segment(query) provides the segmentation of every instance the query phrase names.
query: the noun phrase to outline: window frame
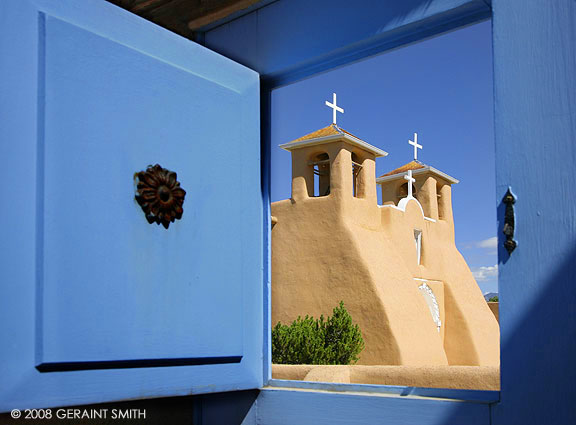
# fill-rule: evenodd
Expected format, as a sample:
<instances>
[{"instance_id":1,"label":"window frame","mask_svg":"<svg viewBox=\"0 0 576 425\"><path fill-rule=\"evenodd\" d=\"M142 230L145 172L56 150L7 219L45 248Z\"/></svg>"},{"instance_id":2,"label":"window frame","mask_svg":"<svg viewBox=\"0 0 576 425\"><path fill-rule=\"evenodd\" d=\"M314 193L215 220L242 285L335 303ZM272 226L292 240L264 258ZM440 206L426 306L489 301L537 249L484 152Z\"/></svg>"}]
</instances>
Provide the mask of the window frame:
<instances>
[{"instance_id":1,"label":"window frame","mask_svg":"<svg viewBox=\"0 0 576 425\"><path fill-rule=\"evenodd\" d=\"M318 0L312 4L303 0L263 2L261 8L234 16L218 25L200 30L198 40L207 47L260 73L261 77L261 144L264 247L264 320L263 372L264 388L298 388L308 390L322 389L314 383L301 381L287 381L272 379L271 372L271 197L271 94L273 90L333 69L442 34L491 19L492 10L488 0L429 0L424 7L417 2L381 2L372 0L360 9L348 8L346 13L335 13L332 19L340 19L345 27L342 34L331 33L327 34L315 20L318 13L323 13L326 7L337 7L328 0ZM350 392L373 392L378 387L380 392L394 394L400 391L404 394L425 393L429 396L460 400L469 400L466 390L448 390L394 386L369 386L358 384L338 384L339 391ZM481 403L493 403L500 399L500 391L473 390L478 392ZM293 15L298 15L298 21L294 26L289 42L285 41L285 33L279 29L288 25ZM308 16L302 14L303 7L312 11ZM316 38L313 47L307 42L311 37ZM373 13L372 9L378 9L380 13ZM242 39L235 36L242 33Z\"/></svg>"},{"instance_id":2,"label":"window frame","mask_svg":"<svg viewBox=\"0 0 576 425\"><path fill-rule=\"evenodd\" d=\"M504 223L504 205L500 202L508 189L518 196L515 208L518 247L511 256L504 250L502 235L498 246L501 305L501 384L502 402L492 404L479 416L449 415L457 423L508 423L518 421L543 423L552 418L569 422L575 413L569 399L575 392L566 379L565 368L570 367L574 346L565 331L574 287L564 283L563 275L574 273L574 250L566 250L573 245L574 232L561 225L575 216L569 199L565 197L566 185L573 183L565 171L574 165L571 157L574 128L569 109L574 100L573 93L575 65L570 30L576 22L573 0L558 0L556 7L518 0L428 0L394 1L365 0L359 8L340 1L279 0L206 30L202 41L208 47L259 72L263 83L262 123L263 193L264 229L269 228L268 188L266 163L269 159L266 135L269 129L267 87L276 87L386 51L452 30L492 18L493 33L496 177L496 199L499 235ZM380 403L371 397L372 408L361 414L379 417L383 407L391 423L448 423L442 404L420 400L414 404L393 396ZM357 397L310 392L315 395L314 402L340 422L345 407L358 414ZM304 400L293 392L274 391L264 395L262 402L274 403L275 413L265 408L267 414L294 416L293 403ZM527 394L517 382L530 382L547 390ZM542 174L559 181L554 190L540 184ZM304 415L320 419L319 412L302 405ZM264 378L268 373L269 345L264 347ZM564 212L561 222L543 219L555 216L559 210ZM265 319L269 321L269 299L264 295ZM425 407L412 416L410 405ZM547 345L547 351L542 351L541 340L554 341ZM269 278L264 281L264 290L269 292ZM428 422L420 415L429 411ZM552 354L559 361L549 364ZM296 423L326 423L307 420ZM549 247L544 256L541 246Z\"/></svg>"},{"instance_id":3,"label":"window frame","mask_svg":"<svg viewBox=\"0 0 576 425\"><path fill-rule=\"evenodd\" d=\"M315 382L277 379L272 378L271 347L271 275L271 191L271 126L272 90L279 88L336 68L340 66L351 64L358 58L352 54L347 62L329 65L312 71L303 69L290 70L289 72L271 77L261 76L261 130L262 166L262 186L265 233L264 237L265 267L265 278L264 285L266 292L264 307L265 316L263 321L266 325L264 331L264 389L292 389L314 391L334 391L342 393L357 393L418 396L429 398L439 398L458 401L471 401L475 403L491 405L500 401L501 391L455 389L447 389L390 385L348 384L323 383ZM457 30L467 26L480 23L492 19L491 13L476 15L471 19L453 26L449 30ZM431 34L427 32L407 43L397 44L394 48L405 47L409 44L430 38ZM371 57L390 50L390 45L382 45L380 49L372 51L369 55L364 55L361 59L367 59ZM443 34L448 31L445 29L434 32L434 36Z\"/></svg>"}]
</instances>

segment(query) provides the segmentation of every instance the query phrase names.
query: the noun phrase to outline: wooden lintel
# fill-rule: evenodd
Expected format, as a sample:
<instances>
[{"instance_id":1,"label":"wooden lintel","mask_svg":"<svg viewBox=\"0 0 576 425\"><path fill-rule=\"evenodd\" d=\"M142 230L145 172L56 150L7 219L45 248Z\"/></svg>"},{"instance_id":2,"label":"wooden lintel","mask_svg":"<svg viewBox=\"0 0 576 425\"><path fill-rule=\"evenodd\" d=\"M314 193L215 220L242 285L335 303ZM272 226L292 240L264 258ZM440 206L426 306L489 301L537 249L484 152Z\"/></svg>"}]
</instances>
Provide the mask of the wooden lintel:
<instances>
[{"instance_id":1,"label":"wooden lintel","mask_svg":"<svg viewBox=\"0 0 576 425\"><path fill-rule=\"evenodd\" d=\"M194 19L188 22L188 28L193 31L195 31L201 28L211 24L232 14L247 8L259 2L261 0L239 0L229 5L205 15Z\"/></svg>"},{"instance_id":2,"label":"wooden lintel","mask_svg":"<svg viewBox=\"0 0 576 425\"><path fill-rule=\"evenodd\" d=\"M132 12L138 14L163 5L166 3L164 0L146 0L132 6L130 9Z\"/></svg>"},{"instance_id":3,"label":"wooden lintel","mask_svg":"<svg viewBox=\"0 0 576 425\"><path fill-rule=\"evenodd\" d=\"M331 161L328 159L326 160L314 161L310 161L309 160L308 165L313 165L311 166L318 165L328 163Z\"/></svg>"}]
</instances>

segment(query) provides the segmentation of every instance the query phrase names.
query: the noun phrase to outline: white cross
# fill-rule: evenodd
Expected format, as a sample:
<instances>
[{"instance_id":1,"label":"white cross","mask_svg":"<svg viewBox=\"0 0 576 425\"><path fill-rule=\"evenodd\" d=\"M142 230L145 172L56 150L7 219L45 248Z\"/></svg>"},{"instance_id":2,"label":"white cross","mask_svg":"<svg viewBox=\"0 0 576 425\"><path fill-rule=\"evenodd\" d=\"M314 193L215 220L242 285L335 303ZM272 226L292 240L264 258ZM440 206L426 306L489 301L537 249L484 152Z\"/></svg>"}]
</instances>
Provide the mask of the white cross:
<instances>
[{"instance_id":1,"label":"white cross","mask_svg":"<svg viewBox=\"0 0 576 425\"><path fill-rule=\"evenodd\" d=\"M422 149L422 145L419 145L417 139L417 133L414 133L414 141L410 140L409 139L409 144L414 146L414 160L417 160L418 150L418 149Z\"/></svg>"},{"instance_id":2,"label":"white cross","mask_svg":"<svg viewBox=\"0 0 576 425\"><path fill-rule=\"evenodd\" d=\"M412 170L408 170L407 175L404 176L404 179L408 181L407 187L408 189L408 193L407 198L413 198L412 188L412 184L416 181L413 177L412 174Z\"/></svg>"},{"instance_id":3,"label":"white cross","mask_svg":"<svg viewBox=\"0 0 576 425\"><path fill-rule=\"evenodd\" d=\"M333 109L333 124L336 125L337 119L337 112L344 113L344 109L341 108L337 106L337 102L336 100L337 98L336 93L333 93L333 103L328 102L330 101L325 101L326 106L327 106Z\"/></svg>"}]
</instances>

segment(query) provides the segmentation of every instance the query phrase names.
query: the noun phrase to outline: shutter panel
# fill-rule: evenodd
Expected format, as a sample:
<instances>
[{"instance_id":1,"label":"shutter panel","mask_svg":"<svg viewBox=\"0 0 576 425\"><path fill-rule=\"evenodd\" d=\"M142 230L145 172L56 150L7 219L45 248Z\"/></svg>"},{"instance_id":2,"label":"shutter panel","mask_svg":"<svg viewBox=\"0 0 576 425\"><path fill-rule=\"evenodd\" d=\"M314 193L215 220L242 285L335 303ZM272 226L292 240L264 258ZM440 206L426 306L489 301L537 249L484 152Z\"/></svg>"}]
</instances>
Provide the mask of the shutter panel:
<instances>
[{"instance_id":1,"label":"shutter panel","mask_svg":"<svg viewBox=\"0 0 576 425\"><path fill-rule=\"evenodd\" d=\"M3 242L12 249L2 260L1 335L6 345L2 351L2 409L101 402L111 400L254 388L262 385L262 239L262 201L260 192L259 77L255 72L104 1L47 0L43 1L9 0L1 3L0 51L4 62L0 68L2 121L9 123L0 131L8 179L16 182L9 201L2 210ZM174 172L185 193L182 218L165 227L149 223L135 199L135 174L156 163Z\"/></svg>"}]
</instances>

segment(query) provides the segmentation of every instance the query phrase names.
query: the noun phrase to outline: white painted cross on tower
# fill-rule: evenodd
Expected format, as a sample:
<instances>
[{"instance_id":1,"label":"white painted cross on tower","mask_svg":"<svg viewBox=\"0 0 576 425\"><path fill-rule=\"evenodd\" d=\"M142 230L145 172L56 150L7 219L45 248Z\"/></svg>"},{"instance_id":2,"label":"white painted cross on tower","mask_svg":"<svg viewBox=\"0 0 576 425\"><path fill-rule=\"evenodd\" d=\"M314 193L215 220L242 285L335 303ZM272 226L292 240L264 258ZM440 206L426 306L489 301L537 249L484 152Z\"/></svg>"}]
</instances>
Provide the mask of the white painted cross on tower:
<instances>
[{"instance_id":1,"label":"white painted cross on tower","mask_svg":"<svg viewBox=\"0 0 576 425\"><path fill-rule=\"evenodd\" d=\"M422 149L422 145L419 145L417 139L417 133L414 133L414 141L410 140L409 139L409 144L414 146L414 160L417 160L418 150L418 149Z\"/></svg>"},{"instance_id":2,"label":"white painted cross on tower","mask_svg":"<svg viewBox=\"0 0 576 425\"><path fill-rule=\"evenodd\" d=\"M407 175L404 176L404 179L408 181L407 186L408 191L407 198L413 198L412 185L416 180L413 178L412 174L412 170L408 170Z\"/></svg>"},{"instance_id":3,"label":"white painted cross on tower","mask_svg":"<svg viewBox=\"0 0 576 425\"><path fill-rule=\"evenodd\" d=\"M326 106L327 106L333 109L333 124L336 125L337 119L337 112L344 113L344 109L341 108L337 106L337 102L336 100L337 98L336 93L333 93L333 103L328 102L330 101L325 101Z\"/></svg>"}]
</instances>

